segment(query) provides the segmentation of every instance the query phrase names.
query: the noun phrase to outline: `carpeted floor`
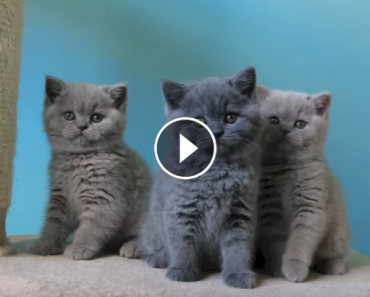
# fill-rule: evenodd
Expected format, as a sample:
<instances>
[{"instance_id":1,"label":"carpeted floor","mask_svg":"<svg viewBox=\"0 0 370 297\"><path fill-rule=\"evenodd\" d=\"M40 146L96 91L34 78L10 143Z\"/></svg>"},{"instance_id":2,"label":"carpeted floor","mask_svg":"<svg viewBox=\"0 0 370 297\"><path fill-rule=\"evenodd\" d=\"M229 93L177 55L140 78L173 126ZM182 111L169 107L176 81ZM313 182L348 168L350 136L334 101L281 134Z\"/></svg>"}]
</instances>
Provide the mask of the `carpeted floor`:
<instances>
[{"instance_id":1,"label":"carpeted floor","mask_svg":"<svg viewBox=\"0 0 370 297\"><path fill-rule=\"evenodd\" d=\"M201 281L193 283L182 283L169 281L165 277L165 270L154 269L149 267L141 261L124 259L117 256L111 256L89 261L73 261L60 256L45 257L22 254L12 257L0 258L0 297L62 297L66 296L77 297L129 297L146 296L179 297L185 296L196 297L218 296L269 297L354 297L370 297L370 259L352 251L348 260L351 268L348 274L344 276L324 276L312 273L309 280L300 284L290 283L282 279L269 279L260 277L258 287L251 290L232 289L224 285L218 274L210 275ZM27 240L16 244L20 250L25 250L31 241Z\"/></svg>"}]
</instances>

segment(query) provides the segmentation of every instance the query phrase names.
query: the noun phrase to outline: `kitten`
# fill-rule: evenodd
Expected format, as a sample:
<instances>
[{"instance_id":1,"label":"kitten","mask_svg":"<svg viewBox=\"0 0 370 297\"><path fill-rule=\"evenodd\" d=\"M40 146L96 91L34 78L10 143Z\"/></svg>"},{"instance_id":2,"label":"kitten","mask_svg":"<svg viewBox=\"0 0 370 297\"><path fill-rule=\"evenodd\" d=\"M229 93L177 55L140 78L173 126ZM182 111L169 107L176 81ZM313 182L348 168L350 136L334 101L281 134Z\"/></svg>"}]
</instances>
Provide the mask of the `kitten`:
<instances>
[{"instance_id":1,"label":"kitten","mask_svg":"<svg viewBox=\"0 0 370 297\"><path fill-rule=\"evenodd\" d=\"M198 178L182 180L171 177L163 171L159 171L154 184L149 208L141 234L141 250L146 261L151 267L168 268L166 277L175 281L195 281L200 279L201 271L222 270L223 281L229 286L241 288L251 288L255 286L255 275L251 269L256 221L257 194L259 187L259 177L258 173L260 149L257 144L260 137L259 107L256 101L255 91L256 79L255 70L251 67L232 78L210 78L199 82L184 84L171 81L163 81L163 91L166 102L167 120L182 117L196 118L207 124L212 131L217 141L217 153L215 161L209 170ZM175 150L180 132L187 136L198 147L197 158L180 164L189 173L197 173L204 165L202 160L208 158L212 144L204 128L189 121L175 126L176 131L172 131L168 155L173 165L178 164L178 154L171 154L171 149Z\"/></svg>"},{"instance_id":2,"label":"kitten","mask_svg":"<svg viewBox=\"0 0 370 297\"><path fill-rule=\"evenodd\" d=\"M51 159L49 166L50 184L50 197L47 209L46 218L40 239L28 251L33 254L44 255L53 255L62 253L66 238L75 231L73 242L63 251L66 257L76 260L90 260L106 249L120 249L121 256L137 257L136 239L139 229L139 220L143 211L147 204L151 179L149 171L142 159L121 140L126 124L127 87L124 83L111 86L100 86L89 84L66 83L58 79L47 76L46 80L43 118L48 140L52 148Z\"/></svg>"},{"instance_id":3,"label":"kitten","mask_svg":"<svg viewBox=\"0 0 370 297\"><path fill-rule=\"evenodd\" d=\"M277 276L283 274L287 280L294 282L301 282L305 280L311 266L319 272L326 274L344 274L346 270L345 263L345 257L349 248L349 229L345 211L345 207L340 188L328 165L323 154L323 148L325 140L328 122L328 113L331 101L331 93L321 93L313 95L288 91L271 91L259 87L261 94L265 93L265 99L261 109L262 118L266 124L266 129L264 139L264 151L262 157L262 171L258 222L259 246L265 259L265 269L267 273Z\"/></svg>"}]
</instances>

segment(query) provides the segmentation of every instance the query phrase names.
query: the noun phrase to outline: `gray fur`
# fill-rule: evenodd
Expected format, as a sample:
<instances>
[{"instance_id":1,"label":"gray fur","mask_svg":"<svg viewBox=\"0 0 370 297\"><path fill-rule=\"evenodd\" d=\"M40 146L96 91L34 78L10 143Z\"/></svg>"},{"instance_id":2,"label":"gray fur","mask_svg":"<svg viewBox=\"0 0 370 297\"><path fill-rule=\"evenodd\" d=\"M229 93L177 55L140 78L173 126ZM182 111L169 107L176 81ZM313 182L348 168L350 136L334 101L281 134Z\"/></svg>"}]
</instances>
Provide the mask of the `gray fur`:
<instances>
[{"instance_id":1,"label":"gray fur","mask_svg":"<svg viewBox=\"0 0 370 297\"><path fill-rule=\"evenodd\" d=\"M262 168L258 223L259 246L265 259L265 271L269 274L277 276L283 274L287 280L294 282L301 282L305 280L311 267L324 274L344 274L346 269L344 260L349 248L349 230L344 203L339 185L332 173L324 157L323 152L328 123L328 112L332 96L328 93L312 95L288 91L269 91L261 88L266 98L261 110L266 126L266 132L264 138L264 151L262 159ZM302 120L307 123L302 130L294 126L297 120ZM276 116L279 120L278 124L270 118Z\"/></svg>"},{"instance_id":2,"label":"gray fur","mask_svg":"<svg viewBox=\"0 0 370 297\"><path fill-rule=\"evenodd\" d=\"M46 86L43 118L48 139L52 149L51 160L49 165L50 187L50 196L45 220L40 239L29 250L31 254L50 255L64 253L68 258L78 260L87 260L96 256L104 250L111 249L117 252L121 246L120 255L128 257L137 257L138 253L135 244L142 213L147 204L151 179L149 171L142 159L121 140L126 124L126 85L100 86L89 84L78 84L66 83L52 77L46 77ZM75 231L73 242L64 250L65 239ZM62 117L67 112L73 112L75 116L74 120L68 121ZM104 115L102 121L95 123L91 119L94 114Z\"/></svg>"},{"instance_id":3,"label":"gray fur","mask_svg":"<svg viewBox=\"0 0 370 297\"><path fill-rule=\"evenodd\" d=\"M189 180L176 179L161 171L157 175L152 191L150 205L141 234L141 246L145 260L151 267L168 268L166 276L174 281L195 281L201 278L201 271L222 270L223 281L229 286L243 288L251 288L255 286L255 275L251 269L256 221L256 200L259 188L259 151L258 144L260 137L259 109L254 91L256 78L254 68L249 68L233 78L211 78L198 82L185 85L169 81L163 81L163 91L166 99L168 121L180 117L204 117L217 140L217 155L213 166L202 176ZM178 129L186 129L189 135L191 130L194 137L193 141L200 146L199 150L203 150L202 141L202 130L198 130L192 125L185 124ZM239 115L236 122L232 124L225 123L225 116L231 112ZM189 172L201 163L202 155L196 155L200 158L189 165ZM174 156L172 163L178 164L178 156ZM178 142L178 136L172 139L172 143Z\"/></svg>"}]
</instances>

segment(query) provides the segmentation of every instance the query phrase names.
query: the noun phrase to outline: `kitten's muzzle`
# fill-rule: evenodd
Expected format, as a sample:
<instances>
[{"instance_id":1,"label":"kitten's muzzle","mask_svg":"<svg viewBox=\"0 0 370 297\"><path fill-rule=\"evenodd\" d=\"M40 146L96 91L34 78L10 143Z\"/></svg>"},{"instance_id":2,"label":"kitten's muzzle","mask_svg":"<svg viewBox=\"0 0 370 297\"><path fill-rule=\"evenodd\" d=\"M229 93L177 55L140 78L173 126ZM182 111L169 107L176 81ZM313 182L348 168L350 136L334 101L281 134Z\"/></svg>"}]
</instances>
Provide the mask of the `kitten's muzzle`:
<instances>
[{"instance_id":1,"label":"kitten's muzzle","mask_svg":"<svg viewBox=\"0 0 370 297\"><path fill-rule=\"evenodd\" d=\"M284 135L288 134L290 131L290 130L282 128L281 130L280 128L280 132Z\"/></svg>"},{"instance_id":2,"label":"kitten's muzzle","mask_svg":"<svg viewBox=\"0 0 370 297\"><path fill-rule=\"evenodd\" d=\"M86 125L81 125L77 127L79 128L81 132L87 129L89 127Z\"/></svg>"},{"instance_id":3,"label":"kitten's muzzle","mask_svg":"<svg viewBox=\"0 0 370 297\"><path fill-rule=\"evenodd\" d=\"M224 133L224 131L222 130L218 130L216 131L212 131L213 134L216 139L216 140L220 138L221 138L221 137Z\"/></svg>"}]
</instances>

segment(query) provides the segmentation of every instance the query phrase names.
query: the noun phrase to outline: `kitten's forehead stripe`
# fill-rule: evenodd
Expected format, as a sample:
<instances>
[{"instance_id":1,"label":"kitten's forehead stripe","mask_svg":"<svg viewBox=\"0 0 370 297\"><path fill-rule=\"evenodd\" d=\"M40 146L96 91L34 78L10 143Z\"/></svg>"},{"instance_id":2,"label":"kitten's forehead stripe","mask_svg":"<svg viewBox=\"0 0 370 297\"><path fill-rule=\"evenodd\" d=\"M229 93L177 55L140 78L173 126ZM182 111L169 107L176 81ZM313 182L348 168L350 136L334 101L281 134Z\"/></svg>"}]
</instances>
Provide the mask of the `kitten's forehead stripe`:
<instances>
[{"instance_id":1,"label":"kitten's forehead stripe","mask_svg":"<svg viewBox=\"0 0 370 297\"><path fill-rule=\"evenodd\" d=\"M72 83L67 86L67 89L61 99L59 103L60 107L64 109L68 109L73 110L77 113L82 114L90 114L94 112L99 108L101 110L111 108L112 100L104 90L103 88L90 84L74 84Z\"/></svg>"},{"instance_id":2,"label":"kitten's forehead stripe","mask_svg":"<svg viewBox=\"0 0 370 297\"><path fill-rule=\"evenodd\" d=\"M266 100L267 108L270 112L275 112L276 116L289 119L300 117L310 117L315 115L315 109L311 102L308 99L309 95L302 93L295 92L277 91L272 91L270 97Z\"/></svg>"},{"instance_id":3,"label":"kitten's forehead stripe","mask_svg":"<svg viewBox=\"0 0 370 297\"><path fill-rule=\"evenodd\" d=\"M242 105L246 104L246 99L236 92L236 91L230 83L228 78L209 78L197 83L192 83L188 85L189 92L185 101L187 106L192 108L192 111L198 114L195 116L203 116L207 115L218 120L221 116L223 117L225 112L231 109L235 112L240 111Z\"/></svg>"}]
</instances>

